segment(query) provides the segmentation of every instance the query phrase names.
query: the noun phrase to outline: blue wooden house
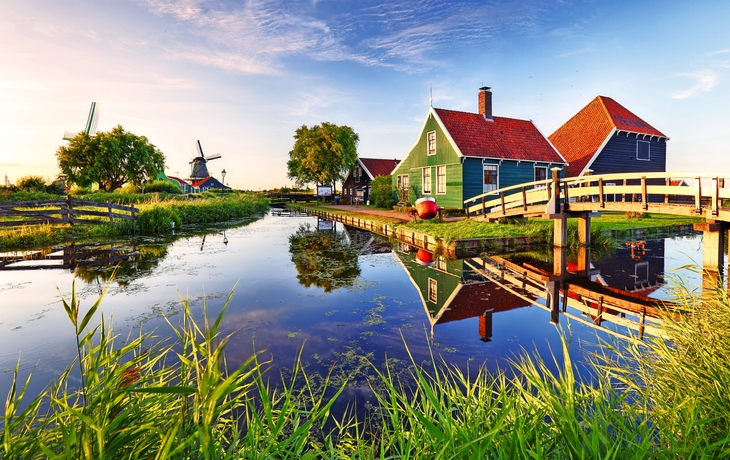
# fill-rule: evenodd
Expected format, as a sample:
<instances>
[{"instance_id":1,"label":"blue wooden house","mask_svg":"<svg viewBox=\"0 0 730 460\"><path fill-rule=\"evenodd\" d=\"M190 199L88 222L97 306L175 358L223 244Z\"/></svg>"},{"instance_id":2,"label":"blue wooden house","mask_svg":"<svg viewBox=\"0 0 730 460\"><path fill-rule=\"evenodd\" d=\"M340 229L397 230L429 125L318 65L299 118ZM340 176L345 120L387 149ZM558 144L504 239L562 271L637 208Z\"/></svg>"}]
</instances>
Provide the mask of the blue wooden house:
<instances>
[{"instance_id":1,"label":"blue wooden house","mask_svg":"<svg viewBox=\"0 0 730 460\"><path fill-rule=\"evenodd\" d=\"M666 144L668 137L611 98L603 96L598 96L548 137L551 142L568 162L567 177L582 176L589 170L594 174L626 173L635 172L666 172Z\"/></svg>"},{"instance_id":2,"label":"blue wooden house","mask_svg":"<svg viewBox=\"0 0 730 460\"><path fill-rule=\"evenodd\" d=\"M430 196L436 199L438 205L449 208L463 208L464 200L500 188L548 178L550 169L554 167L564 168L567 162L530 120L492 116L492 93L488 87L482 87L478 95L478 113L471 113L430 107L417 140L403 160L392 172L393 185L402 201L414 202L419 196Z\"/></svg>"}]
</instances>

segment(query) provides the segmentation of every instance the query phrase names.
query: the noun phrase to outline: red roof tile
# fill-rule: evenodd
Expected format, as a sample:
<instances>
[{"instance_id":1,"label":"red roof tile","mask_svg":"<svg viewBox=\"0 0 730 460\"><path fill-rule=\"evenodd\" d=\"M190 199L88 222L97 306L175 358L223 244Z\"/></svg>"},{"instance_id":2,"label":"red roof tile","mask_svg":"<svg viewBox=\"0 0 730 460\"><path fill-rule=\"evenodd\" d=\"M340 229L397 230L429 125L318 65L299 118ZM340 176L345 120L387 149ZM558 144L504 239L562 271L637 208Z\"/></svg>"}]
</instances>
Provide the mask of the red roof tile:
<instances>
[{"instance_id":1,"label":"red roof tile","mask_svg":"<svg viewBox=\"0 0 730 460\"><path fill-rule=\"evenodd\" d=\"M550 141L568 162L567 176L576 176L581 174L598 150L603 144L614 129L636 133L662 137L666 136L612 99L604 96L598 96L548 137Z\"/></svg>"},{"instance_id":2,"label":"red roof tile","mask_svg":"<svg viewBox=\"0 0 730 460\"><path fill-rule=\"evenodd\" d=\"M559 163L565 162L531 121L500 117L493 117L493 121L488 121L480 114L440 109L434 109L461 152L464 156Z\"/></svg>"},{"instance_id":3,"label":"red roof tile","mask_svg":"<svg viewBox=\"0 0 730 460\"><path fill-rule=\"evenodd\" d=\"M399 164L400 160L386 159L363 158L359 158L359 160L371 177L373 179L378 176L389 176L395 167Z\"/></svg>"}]
</instances>

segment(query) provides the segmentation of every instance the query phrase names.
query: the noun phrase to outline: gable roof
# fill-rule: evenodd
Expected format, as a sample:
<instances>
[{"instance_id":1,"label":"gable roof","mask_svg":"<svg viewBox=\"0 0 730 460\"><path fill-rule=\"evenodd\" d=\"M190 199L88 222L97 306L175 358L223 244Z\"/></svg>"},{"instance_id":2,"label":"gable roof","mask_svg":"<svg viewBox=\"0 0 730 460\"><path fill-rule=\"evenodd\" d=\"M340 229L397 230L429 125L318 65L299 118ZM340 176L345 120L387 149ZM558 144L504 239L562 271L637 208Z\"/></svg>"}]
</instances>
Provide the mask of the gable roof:
<instances>
[{"instance_id":1,"label":"gable roof","mask_svg":"<svg viewBox=\"0 0 730 460\"><path fill-rule=\"evenodd\" d=\"M554 163L566 163L566 161L537 128L532 121L501 117L494 117L490 121L480 114L434 108L433 110L462 156L527 161L534 161Z\"/></svg>"},{"instance_id":2,"label":"gable roof","mask_svg":"<svg viewBox=\"0 0 730 460\"><path fill-rule=\"evenodd\" d=\"M588 104L547 138L569 163L567 170L568 176L579 176L589 166L608 141L614 132L620 131L663 138L667 137L642 119L609 97L598 96Z\"/></svg>"},{"instance_id":3,"label":"gable roof","mask_svg":"<svg viewBox=\"0 0 730 460\"><path fill-rule=\"evenodd\" d=\"M373 179L378 176L385 176L390 175L393 170L400 162L400 160L394 159L358 158L358 161L361 165L363 169L370 178Z\"/></svg>"}]
</instances>

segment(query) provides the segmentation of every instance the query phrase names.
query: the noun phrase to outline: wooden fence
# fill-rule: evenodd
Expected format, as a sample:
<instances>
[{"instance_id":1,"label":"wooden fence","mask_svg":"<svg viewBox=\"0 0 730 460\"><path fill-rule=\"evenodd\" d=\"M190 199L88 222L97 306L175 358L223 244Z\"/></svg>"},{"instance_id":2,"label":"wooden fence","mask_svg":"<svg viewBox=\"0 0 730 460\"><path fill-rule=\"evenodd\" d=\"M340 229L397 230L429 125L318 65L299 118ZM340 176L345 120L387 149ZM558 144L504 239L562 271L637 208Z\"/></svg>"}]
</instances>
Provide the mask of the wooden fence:
<instances>
[{"instance_id":1,"label":"wooden fence","mask_svg":"<svg viewBox=\"0 0 730 460\"><path fill-rule=\"evenodd\" d=\"M0 271L19 270L59 269L68 269L72 270L78 267L92 267L106 265L113 265L120 261L128 259L139 254L136 241L128 243L115 243L100 245L95 243L79 244L72 243L61 249L53 250L39 250L21 251L0 255Z\"/></svg>"},{"instance_id":2,"label":"wooden fence","mask_svg":"<svg viewBox=\"0 0 730 460\"><path fill-rule=\"evenodd\" d=\"M0 202L0 227L6 227L39 224L97 224L113 223L117 220L138 221L138 209L132 206L126 206L108 202L104 203L72 199L69 195L65 200L22 201L16 202ZM87 217L97 217L100 219L91 219Z\"/></svg>"}]
</instances>

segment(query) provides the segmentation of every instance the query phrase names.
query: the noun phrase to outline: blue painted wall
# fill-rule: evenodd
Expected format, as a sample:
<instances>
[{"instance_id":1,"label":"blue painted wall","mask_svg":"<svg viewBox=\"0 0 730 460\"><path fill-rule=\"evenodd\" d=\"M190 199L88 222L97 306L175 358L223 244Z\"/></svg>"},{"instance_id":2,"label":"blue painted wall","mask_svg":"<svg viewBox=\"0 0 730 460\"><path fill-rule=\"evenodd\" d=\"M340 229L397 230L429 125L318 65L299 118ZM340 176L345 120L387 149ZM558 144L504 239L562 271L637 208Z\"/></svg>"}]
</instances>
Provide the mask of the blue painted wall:
<instances>
[{"instance_id":1,"label":"blue painted wall","mask_svg":"<svg viewBox=\"0 0 730 460\"><path fill-rule=\"evenodd\" d=\"M634 134L618 133L613 135L596 159L589 167L594 175L603 174L639 172L666 172L666 140L646 137ZM637 141L649 142L650 154L650 160L646 161L637 159Z\"/></svg>"},{"instance_id":2,"label":"blue painted wall","mask_svg":"<svg viewBox=\"0 0 730 460\"><path fill-rule=\"evenodd\" d=\"M551 168L556 167L563 168L559 176L564 178L564 165L560 164L544 163L536 163L524 161L519 162L505 160L501 162L494 160L484 160L485 164L498 164L498 187L502 188L534 181L535 166L540 166L547 167L547 179L551 177ZM463 166L464 178L464 200L483 194L483 172L482 159L478 158L465 158Z\"/></svg>"}]
</instances>

